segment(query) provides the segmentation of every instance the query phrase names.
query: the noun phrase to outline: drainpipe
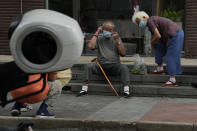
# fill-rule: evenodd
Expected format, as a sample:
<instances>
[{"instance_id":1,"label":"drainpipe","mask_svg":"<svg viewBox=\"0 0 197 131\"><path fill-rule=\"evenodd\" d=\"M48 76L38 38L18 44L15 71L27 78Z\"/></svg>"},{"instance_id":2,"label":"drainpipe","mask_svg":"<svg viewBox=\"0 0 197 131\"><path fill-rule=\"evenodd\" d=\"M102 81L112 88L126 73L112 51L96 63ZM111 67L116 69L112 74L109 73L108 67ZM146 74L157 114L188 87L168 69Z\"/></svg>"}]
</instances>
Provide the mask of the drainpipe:
<instances>
[{"instance_id":1,"label":"drainpipe","mask_svg":"<svg viewBox=\"0 0 197 131\"><path fill-rule=\"evenodd\" d=\"M46 0L46 9L49 9L49 0Z\"/></svg>"},{"instance_id":2,"label":"drainpipe","mask_svg":"<svg viewBox=\"0 0 197 131\"><path fill-rule=\"evenodd\" d=\"M79 10L80 12L80 0L73 0L73 18L78 21L79 21L79 17L80 13Z\"/></svg>"},{"instance_id":3,"label":"drainpipe","mask_svg":"<svg viewBox=\"0 0 197 131\"><path fill-rule=\"evenodd\" d=\"M21 10L20 11L22 15L23 13L23 0L21 0Z\"/></svg>"}]
</instances>

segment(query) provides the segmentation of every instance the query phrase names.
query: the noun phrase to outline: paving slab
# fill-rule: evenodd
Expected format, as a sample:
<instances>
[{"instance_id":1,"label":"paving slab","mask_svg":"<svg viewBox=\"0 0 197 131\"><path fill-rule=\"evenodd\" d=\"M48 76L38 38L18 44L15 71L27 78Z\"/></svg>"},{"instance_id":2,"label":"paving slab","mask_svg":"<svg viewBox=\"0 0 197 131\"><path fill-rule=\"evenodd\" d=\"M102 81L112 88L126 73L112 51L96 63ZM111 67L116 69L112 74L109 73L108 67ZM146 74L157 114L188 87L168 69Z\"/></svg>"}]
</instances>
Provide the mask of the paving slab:
<instances>
[{"instance_id":1,"label":"paving slab","mask_svg":"<svg viewBox=\"0 0 197 131\"><path fill-rule=\"evenodd\" d=\"M123 123L143 123L147 125L143 127L142 124L140 126L142 130L137 131L142 131L146 128L146 131L151 131L149 127L155 127L155 131L158 127L165 128L163 127L169 128L176 129L172 131L178 131L182 125L185 129L184 131L190 131L190 129L194 129L192 125L197 121L194 119L189 119L191 123L187 124L184 121L183 124L165 124L173 121L167 119L161 122L148 120L148 122L140 121L145 117L148 112L152 111L152 109L160 103L169 103L173 105L179 105L179 109L173 111L182 111L178 114L174 115L181 115L176 117L182 117L186 116L182 112L184 109L185 114L193 112L193 113L197 112L195 107L196 107L197 103L196 99L184 98L177 98L155 97L133 97L126 99L122 97L119 99L114 96L90 95L80 97L76 97L76 94L62 94L57 100L55 106L49 109L52 113L56 114L56 119L51 119L39 120L37 121L44 123L38 126L46 129L50 127L55 127L55 125L57 130L58 129L58 125L68 124L69 120L71 125L75 125L78 123L82 123L84 128L83 129L78 127L76 130L72 129L73 131L77 131L81 129L83 131L88 131L85 129L97 129L98 126L103 123L105 126L105 122L109 123L112 121L112 125L118 122L123 124L124 126L120 126L122 131L126 131L130 129ZM21 121L27 118L31 120L38 120L34 116L40 104L41 103L33 104L33 110L28 110L30 111L24 113L19 117L11 117L10 112L11 106L12 108L13 102L4 108L0 109L0 121L3 120L3 122L0 122L0 126L3 125L12 125L17 123L16 121L20 120ZM106 124L106 129L107 130L103 129L99 131L110 131L110 124L107 126ZM171 109L165 108L167 113L171 114ZM84 125L88 120L90 124ZM47 125L47 123L53 123L53 125ZM94 123L100 123L97 127ZM132 127L132 131L136 131L134 127ZM157 107L155 112L159 112ZM59 128L63 128L61 125ZM184 106L187 105L187 108ZM64 121L67 120L67 122Z\"/></svg>"},{"instance_id":2,"label":"paving slab","mask_svg":"<svg viewBox=\"0 0 197 131\"><path fill-rule=\"evenodd\" d=\"M146 121L163 122L174 122L191 123L196 123L197 121L197 104L179 103L172 103L160 102L155 105L154 105L152 109L139 120L142 121Z\"/></svg>"},{"instance_id":3,"label":"paving slab","mask_svg":"<svg viewBox=\"0 0 197 131\"><path fill-rule=\"evenodd\" d=\"M93 95L89 95L80 97L76 97L76 94L62 94L57 100L56 104L55 104L54 108L50 108L50 111L56 114L57 119L58 118L84 119L95 120L108 120L129 121L136 121L140 120L142 116L143 116L152 109L152 107L158 103L159 102L179 103L192 104L197 104L197 103L196 99L184 98L177 98L155 97L132 97L128 99L122 97L119 99L115 96ZM24 113L23 112L21 116L28 117L34 117L35 114L40 104L41 103L38 103L33 105L34 109ZM11 116L10 114L10 110L13 103L10 103L12 104L8 104L5 108L0 109L0 116ZM190 110L186 110L186 112L188 111Z\"/></svg>"}]
</instances>

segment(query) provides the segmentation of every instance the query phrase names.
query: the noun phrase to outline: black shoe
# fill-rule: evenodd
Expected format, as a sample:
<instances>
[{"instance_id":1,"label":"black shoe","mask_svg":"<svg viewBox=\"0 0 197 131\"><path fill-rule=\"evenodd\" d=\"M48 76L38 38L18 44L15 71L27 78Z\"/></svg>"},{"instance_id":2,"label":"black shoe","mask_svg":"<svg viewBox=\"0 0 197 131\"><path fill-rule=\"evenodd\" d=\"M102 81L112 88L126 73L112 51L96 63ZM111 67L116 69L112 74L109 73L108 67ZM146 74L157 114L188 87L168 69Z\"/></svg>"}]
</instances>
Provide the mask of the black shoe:
<instances>
[{"instance_id":1,"label":"black shoe","mask_svg":"<svg viewBox=\"0 0 197 131\"><path fill-rule=\"evenodd\" d=\"M20 109L24 106L22 105L24 104L16 102L12 108L11 111L11 115L14 116L19 116L21 113Z\"/></svg>"},{"instance_id":2,"label":"black shoe","mask_svg":"<svg viewBox=\"0 0 197 131\"><path fill-rule=\"evenodd\" d=\"M124 92L124 94L123 94L125 98L128 98L132 96L133 95L129 93L129 94Z\"/></svg>"},{"instance_id":3,"label":"black shoe","mask_svg":"<svg viewBox=\"0 0 197 131\"><path fill-rule=\"evenodd\" d=\"M85 95L87 95L87 91L82 91L84 90L80 91L81 92L77 94L77 97Z\"/></svg>"},{"instance_id":4,"label":"black shoe","mask_svg":"<svg viewBox=\"0 0 197 131\"><path fill-rule=\"evenodd\" d=\"M65 86L61 89L65 91L70 91L71 90L71 86Z\"/></svg>"}]
</instances>

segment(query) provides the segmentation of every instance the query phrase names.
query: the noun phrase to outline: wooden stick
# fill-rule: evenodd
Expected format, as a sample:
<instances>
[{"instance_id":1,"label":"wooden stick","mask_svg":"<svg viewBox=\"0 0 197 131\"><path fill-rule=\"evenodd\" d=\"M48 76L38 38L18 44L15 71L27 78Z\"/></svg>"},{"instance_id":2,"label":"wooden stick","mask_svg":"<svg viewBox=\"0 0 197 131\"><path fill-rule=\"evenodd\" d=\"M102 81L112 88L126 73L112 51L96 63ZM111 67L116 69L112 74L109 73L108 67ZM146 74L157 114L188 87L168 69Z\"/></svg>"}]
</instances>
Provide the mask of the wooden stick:
<instances>
[{"instance_id":1,"label":"wooden stick","mask_svg":"<svg viewBox=\"0 0 197 131\"><path fill-rule=\"evenodd\" d=\"M119 95L116 90L113 86L106 74L103 69L99 62L98 62L96 58L95 58L90 62L94 62L98 65L106 79L115 93L118 98L120 98Z\"/></svg>"}]
</instances>

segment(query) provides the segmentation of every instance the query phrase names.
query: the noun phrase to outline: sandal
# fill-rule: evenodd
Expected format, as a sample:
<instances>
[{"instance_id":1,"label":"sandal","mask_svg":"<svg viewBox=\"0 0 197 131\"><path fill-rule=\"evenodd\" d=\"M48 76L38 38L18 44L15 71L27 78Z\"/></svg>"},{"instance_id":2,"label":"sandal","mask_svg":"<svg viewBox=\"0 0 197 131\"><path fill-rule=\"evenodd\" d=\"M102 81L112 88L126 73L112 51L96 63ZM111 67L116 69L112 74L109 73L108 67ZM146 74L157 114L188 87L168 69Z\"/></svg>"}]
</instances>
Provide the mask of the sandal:
<instances>
[{"instance_id":1,"label":"sandal","mask_svg":"<svg viewBox=\"0 0 197 131\"><path fill-rule=\"evenodd\" d=\"M165 74L164 70L161 71L155 70L152 72L149 73L152 74Z\"/></svg>"},{"instance_id":2,"label":"sandal","mask_svg":"<svg viewBox=\"0 0 197 131\"><path fill-rule=\"evenodd\" d=\"M162 84L162 87L177 87L178 85L178 83L176 81L175 83L171 81L168 81L164 84Z\"/></svg>"}]
</instances>

